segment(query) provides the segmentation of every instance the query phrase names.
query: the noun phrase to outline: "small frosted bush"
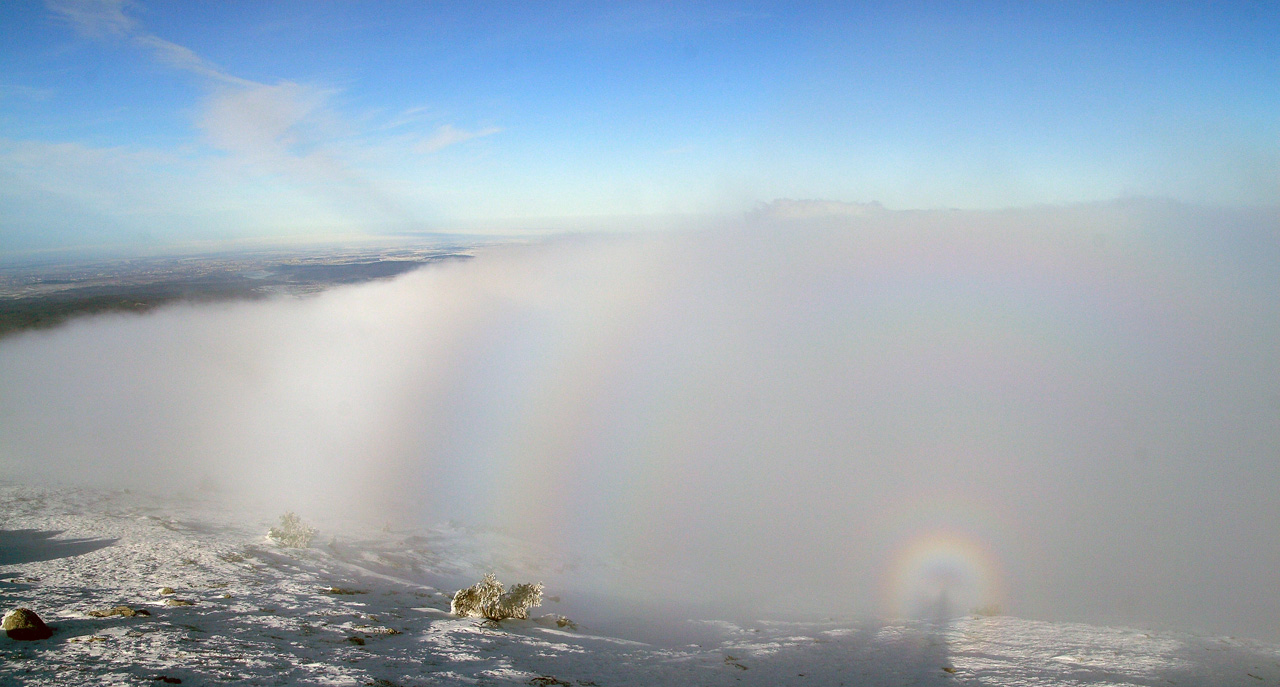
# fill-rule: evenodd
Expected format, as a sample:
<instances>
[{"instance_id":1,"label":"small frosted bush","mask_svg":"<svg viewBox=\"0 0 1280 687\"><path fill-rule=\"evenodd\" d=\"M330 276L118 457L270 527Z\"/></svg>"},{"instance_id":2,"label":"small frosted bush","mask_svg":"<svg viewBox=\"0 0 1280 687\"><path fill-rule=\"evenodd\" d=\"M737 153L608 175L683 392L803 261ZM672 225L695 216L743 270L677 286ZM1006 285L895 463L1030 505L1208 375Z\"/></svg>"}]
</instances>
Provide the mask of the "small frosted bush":
<instances>
[{"instance_id":1,"label":"small frosted bush","mask_svg":"<svg viewBox=\"0 0 1280 687\"><path fill-rule=\"evenodd\" d=\"M460 617L487 617L485 610L494 606L505 590L492 572L486 575L482 581L468 588L459 590L454 595L451 605L451 613Z\"/></svg>"},{"instance_id":2,"label":"small frosted bush","mask_svg":"<svg viewBox=\"0 0 1280 687\"><path fill-rule=\"evenodd\" d=\"M983 617L991 617L1004 615L1002 609L998 604L992 603L991 603L975 608L971 611L975 615Z\"/></svg>"},{"instance_id":3,"label":"small frosted bush","mask_svg":"<svg viewBox=\"0 0 1280 687\"><path fill-rule=\"evenodd\" d=\"M307 548L319 530L306 526L298 515L292 512L287 512L281 519L280 527L271 527L266 537L283 547L294 548Z\"/></svg>"},{"instance_id":4,"label":"small frosted bush","mask_svg":"<svg viewBox=\"0 0 1280 687\"><path fill-rule=\"evenodd\" d=\"M451 612L460 617L481 617L495 621L507 619L527 619L529 609L541 605L543 590L543 585L539 583L514 585L509 591L505 591L503 586L492 572L485 575L484 579L471 587L456 592L451 603Z\"/></svg>"},{"instance_id":5,"label":"small frosted bush","mask_svg":"<svg viewBox=\"0 0 1280 687\"><path fill-rule=\"evenodd\" d=\"M543 587L542 583L515 584L509 591L500 596L496 608L495 619L509 618L526 619L530 616L528 612L530 608L540 606L542 601Z\"/></svg>"}]
</instances>

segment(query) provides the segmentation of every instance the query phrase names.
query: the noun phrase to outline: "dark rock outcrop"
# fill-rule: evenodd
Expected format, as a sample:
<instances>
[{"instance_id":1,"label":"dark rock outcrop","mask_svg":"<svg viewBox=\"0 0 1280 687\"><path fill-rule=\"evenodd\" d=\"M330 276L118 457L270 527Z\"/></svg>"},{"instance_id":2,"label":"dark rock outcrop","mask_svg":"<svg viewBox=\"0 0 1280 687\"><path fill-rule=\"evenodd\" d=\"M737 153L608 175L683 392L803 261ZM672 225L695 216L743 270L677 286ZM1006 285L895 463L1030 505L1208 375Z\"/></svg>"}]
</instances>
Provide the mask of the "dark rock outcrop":
<instances>
[{"instance_id":1,"label":"dark rock outcrop","mask_svg":"<svg viewBox=\"0 0 1280 687\"><path fill-rule=\"evenodd\" d=\"M149 611L145 609L135 609L122 605L109 609L88 611L88 615L95 617L104 617L121 616L126 617L143 616L147 616L151 615Z\"/></svg>"},{"instance_id":2,"label":"dark rock outcrop","mask_svg":"<svg viewBox=\"0 0 1280 687\"><path fill-rule=\"evenodd\" d=\"M2 628L11 639L27 641L47 639L52 636L52 631L33 610L25 608L17 608L5 614L2 623Z\"/></svg>"}]
</instances>

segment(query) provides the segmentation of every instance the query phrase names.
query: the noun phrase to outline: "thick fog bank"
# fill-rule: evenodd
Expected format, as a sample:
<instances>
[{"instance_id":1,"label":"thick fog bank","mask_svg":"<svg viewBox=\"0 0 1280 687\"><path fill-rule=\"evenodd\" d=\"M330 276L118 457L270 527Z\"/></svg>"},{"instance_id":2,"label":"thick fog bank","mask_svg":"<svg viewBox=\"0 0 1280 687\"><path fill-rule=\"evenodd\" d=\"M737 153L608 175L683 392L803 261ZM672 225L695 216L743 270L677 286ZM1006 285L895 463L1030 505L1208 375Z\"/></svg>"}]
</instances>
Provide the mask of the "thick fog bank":
<instances>
[{"instance_id":1,"label":"thick fog bank","mask_svg":"<svg viewBox=\"0 0 1280 687\"><path fill-rule=\"evenodd\" d=\"M1280 227L1274 213L1236 214L1140 203L1002 212L897 213L869 207L779 202L734 229L659 236L565 240L491 249L473 260L302 299L167 308L147 316L101 316L0 341L0 468L7 479L48 476L94 484L253 494L311 517L405 524L446 519L497 526L584 558L626 560L624 571L590 567L553 574L559 584L635 600L654 596L700 608L904 615L963 613L979 607L1030 617L1135 622L1280 638L1280 497L1280 308Z\"/></svg>"}]
</instances>

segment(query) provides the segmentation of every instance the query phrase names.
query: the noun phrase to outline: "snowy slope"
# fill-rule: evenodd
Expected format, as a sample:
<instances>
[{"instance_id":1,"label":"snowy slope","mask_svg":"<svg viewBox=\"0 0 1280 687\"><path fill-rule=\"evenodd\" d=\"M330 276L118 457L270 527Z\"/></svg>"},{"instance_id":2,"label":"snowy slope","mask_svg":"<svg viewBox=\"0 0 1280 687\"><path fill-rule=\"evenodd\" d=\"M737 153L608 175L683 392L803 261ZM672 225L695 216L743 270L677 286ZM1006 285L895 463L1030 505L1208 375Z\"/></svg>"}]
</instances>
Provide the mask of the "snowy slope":
<instances>
[{"instance_id":1,"label":"snowy slope","mask_svg":"<svg viewBox=\"0 0 1280 687\"><path fill-rule=\"evenodd\" d=\"M887 623L853 620L734 623L669 618L669 643L643 643L593 630L587 623L564 624L557 611L573 607L574 589L547 589L550 598L529 621L506 621L496 626L450 616L448 592L487 569L503 570L505 559L526 554L497 535L444 526L412 532L322 533L309 549L280 549L262 536L273 522L225 506L138 493L0 484L0 595L5 609L29 606L57 629L51 640L24 643L0 637L0 685L148 684L345 685L508 684L559 685L841 685L1280 685L1280 648L1245 640L993 617ZM148 616L98 618L88 613L123 605L151 612ZM167 605L174 598L192 605Z\"/></svg>"}]
</instances>

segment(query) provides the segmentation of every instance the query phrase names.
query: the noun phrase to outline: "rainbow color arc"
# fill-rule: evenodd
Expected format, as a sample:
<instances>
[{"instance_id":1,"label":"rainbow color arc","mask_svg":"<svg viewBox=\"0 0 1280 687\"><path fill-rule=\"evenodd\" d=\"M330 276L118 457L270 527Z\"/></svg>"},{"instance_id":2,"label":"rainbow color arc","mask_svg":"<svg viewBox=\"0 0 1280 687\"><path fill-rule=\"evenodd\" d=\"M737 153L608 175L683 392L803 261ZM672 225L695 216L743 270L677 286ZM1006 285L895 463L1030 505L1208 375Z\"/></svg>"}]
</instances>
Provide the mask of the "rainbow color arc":
<instances>
[{"instance_id":1,"label":"rainbow color arc","mask_svg":"<svg viewBox=\"0 0 1280 687\"><path fill-rule=\"evenodd\" d=\"M945 530L934 530L914 537L896 550L886 570L883 588L885 617L943 619L969 613L980 608L999 608L1007 598L1004 573L999 557L992 547L984 541L968 533Z\"/></svg>"}]
</instances>

